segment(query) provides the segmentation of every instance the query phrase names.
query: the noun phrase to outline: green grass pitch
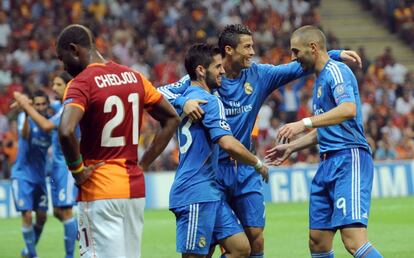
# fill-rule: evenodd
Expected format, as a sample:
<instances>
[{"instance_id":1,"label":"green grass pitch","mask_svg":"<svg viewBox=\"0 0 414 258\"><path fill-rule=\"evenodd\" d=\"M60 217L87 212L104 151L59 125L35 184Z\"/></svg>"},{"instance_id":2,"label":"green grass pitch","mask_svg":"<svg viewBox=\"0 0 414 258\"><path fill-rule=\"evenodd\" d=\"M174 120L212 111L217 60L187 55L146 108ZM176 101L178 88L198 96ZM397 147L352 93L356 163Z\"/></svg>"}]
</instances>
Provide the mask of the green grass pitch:
<instances>
[{"instance_id":1,"label":"green grass pitch","mask_svg":"<svg viewBox=\"0 0 414 258\"><path fill-rule=\"evenodd\" d=\"M380 199L372 200L372 206L369 229L369 239L382 253L387 258L414 258L414 197L406 198ZM267 204L267 223L265 231L265 257L270 258L285 258L310 257L307 246L308 204L304 203L289 204ZM173 214L166 210L147 210L145 214L145 223L142 247L142 258L172 258L181 256L175 252L175 220ZM0 219L0 258L13 258L18 257L23 246L23 242L20 230L20 218ZM63 227L56 219L49 217L42 236L38 245L38 253L41 258L53 258L64 257L63 244ZM335 258L350 257L341 244L339 234L335 239ZM219 256L217 251L215 257Z\"/></svg>"}]
</instances>

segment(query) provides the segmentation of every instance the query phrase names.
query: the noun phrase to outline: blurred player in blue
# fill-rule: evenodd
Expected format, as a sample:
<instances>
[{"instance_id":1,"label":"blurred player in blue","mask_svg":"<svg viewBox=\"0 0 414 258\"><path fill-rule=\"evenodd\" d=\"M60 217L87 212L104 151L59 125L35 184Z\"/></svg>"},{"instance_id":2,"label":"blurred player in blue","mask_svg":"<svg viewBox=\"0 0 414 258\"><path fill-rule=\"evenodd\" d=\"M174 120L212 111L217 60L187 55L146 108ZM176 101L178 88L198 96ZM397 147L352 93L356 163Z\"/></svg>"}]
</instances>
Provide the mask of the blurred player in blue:
<instances>
[{"instance_id":1,"label":"blurred player in blue","mask_svg":"<svg viewBox=\"0 0 414 258\"><path fill-rule=\"evenodd\" d=\"M72 176L68 171L58 138L57 128L60 122L63 107L60 100L55 106L57 113L49 119L46 118L31 105L29 99L21 93L15 92L14 94L16 101L44 132L52 132L52 150L53 157L52 164L51 183L52 201L54 209L54 216L62 222L64 226L64 239L66 258L72 258L74 255L74 248L77 235L77 224L76 220L73 216L72 210L72 206L76 204L76 196L78 191ZM68 83L72 78L67 72L63 72L54 78L53 83L53 89L61 101L62 99Z\"/></svg>"},{"instance_id":2,"label":"blurred player in blue","mask_svg":"<svg viewBox=\"0 0 414 258\"><path fill-rule=\"evenodd\" d=\"M275 90L291 81L311 73L303 71L298 63L294 62L284 65L257 64L251 62L254 55L252 33L246 26L239 24L226 26L219 37L219 46L223 59L225 74L222 78L222 86L217 90L224 105L226 115L233 134L247 149L251 150L251 135L259 109L267 97ZM259 258L264 256L264 244L263 231L265 224L265 206L262 191L262 181L252 166L244 164L237 164L226 151L220 150L218 181L221 189L225 194L228 202L243 226L251 246L251 257ZM197 104L206 102L198 99L190 100L185 96L179 96L190 86L190 79L187 75L176 83L158 88L174 106L179 108L193 120L200 119L204 112ZM331 51L332 56L336 59L345 58L350 60L359 59L354 51Z\"/></svg>"},{"instance_id":3,"label":"blurred player in blue","mask_svg":"<svg viewBox=\"0 0 414 258\"><path fill-rule=\"evenodd\" d=\"M11 170L12 176L12 189L16 210L22 212L22 232L27 251L22 251L23 257L37 257L36 249L35 247L40 237L47 218L48 200L46 182L46 171L45 167L46 163L47 151L51 143L51 136L39 128L33 120L28 117L25 113L20 113L17 121L18 129L18 151L16 161ZM49 106L49 101L47 95L42 91L36 91L32 100L34 108L40 113L46 116L46 113ZM32 218L32 211L36 212L36 220L34 224Z\"/></svg>"},{"instance_id":4,"label":"blurred player in blue","mask_svg":"<svg viewBox=\"0 0 414 258\"><path fill-rule=\"evenodd\" d=\"M321 159L320 165L312 182L310 192L309 223L310 233L309 245L312 257L325 258L335 257L332 247L335 232L339 230L345 247L350 254L357 258L375 258L383 256L368 242L367 227L369 214L373 176L373 164L370 148L364 135L360 99L357 81L353 73L346 65L329 58L326 49L326 40L324 34L317 28L313 26L305 26L296 30L291 37L291 43L292 57L301 65L304 70L314 70L317 76L313 92L313 116L294 123L287 124L281 128L277 137L279 141L284 142L303 132L308 128L318 128L290 143L279 145L269 151L267 158L271 165L279 165L294 152L314 145L319 144Z\"/></svg>"},{"instance_id":5,"label":"blurred player in blue","mask_svg":"<svg viewBox=\"0 0 414 258\"><path fill-rule=\"evenodd\" d=\"M176 176L170 192L170 200L169 205L172 212L176 215L177 229L177 251L182 253L182 257L205 257L209 252L210 246L219 243L225 247L226 253L221 257L249 257L250 249L248 240L236 217L229 206L222 198L216 179L216 175L225 172L218 169L218 162L219 146L235 160L254 167L256 171L267 181L268 177L268 170L257 157L251 153L237 140L232 135L230 127L227 122L223 105L218 97L212 94L213 90L220 87L222 76L224 72L221 55L218 47L206 44L195 44L189 48L185 58L185 67L191 79L191 86L183 93L184 97L191 99L201 99L206 101L201 107L205 113L200 122L195 123L178 108L177 112L183 117L177 132L180 155Z\"/></svg>"}]
</instances>

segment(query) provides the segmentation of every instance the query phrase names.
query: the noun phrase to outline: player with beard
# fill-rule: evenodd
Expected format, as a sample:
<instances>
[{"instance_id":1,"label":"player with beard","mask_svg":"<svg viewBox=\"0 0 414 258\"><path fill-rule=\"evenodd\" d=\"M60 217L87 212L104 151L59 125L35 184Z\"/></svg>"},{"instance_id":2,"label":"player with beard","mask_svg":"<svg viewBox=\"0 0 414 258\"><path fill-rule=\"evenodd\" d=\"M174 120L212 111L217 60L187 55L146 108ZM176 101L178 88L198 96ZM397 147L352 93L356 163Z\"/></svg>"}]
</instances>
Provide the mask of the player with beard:
<instances>
[{"instance_id":1,"label":"player with beard","mask_svg":"<svg viewBox=\"0 0 414 258\"><path fill-rule=\"evenodd\" d=\"M199 99L207 101L201 107L205 113L203 117L197 124L189 117L184 115L183 111L178 108L177 112L183 116L177 133L180 157L175 179L171 188L169 205L170 209L176 216L177 252L182 253L182 257L188 258L193 257L204 257L209 253L209 249L218 243L225 247L226 253L221 257L249 257L250 249L248 240L236 217L227 203L222 199L216 178L219 174L223 173L218 166L219 146L235 160L244 164L254 167L256 172L262 176L264 180L268 181L268 168L255 156L251 153L237 140L232 136L231 129L227 122L223 105L218 97L212 94L221 84L222 76L224 72L221 55L218 47L206 44L195 44L189 48L185 58L185 67L191 79L191 86L183 93L183 97L190 99Z\"/></svg>"}]
</instances>

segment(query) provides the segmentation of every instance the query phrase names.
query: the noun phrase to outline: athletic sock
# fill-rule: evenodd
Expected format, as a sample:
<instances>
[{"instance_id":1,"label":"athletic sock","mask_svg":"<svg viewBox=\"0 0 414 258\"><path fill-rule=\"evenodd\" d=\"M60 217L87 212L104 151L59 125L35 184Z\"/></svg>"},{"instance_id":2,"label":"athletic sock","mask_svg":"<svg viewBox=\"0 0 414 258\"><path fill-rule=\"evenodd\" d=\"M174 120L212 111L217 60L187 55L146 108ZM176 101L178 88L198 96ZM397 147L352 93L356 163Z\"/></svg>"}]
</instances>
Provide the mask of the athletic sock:
<instances>
[{"instance_id":1,"label":"athletic sock","mask_svg":"<svg viewBox=\"0 0 414 258\"><path fill-rule=\"evenodd\" d=\"M332 249L330 252L322 253L311 253L311 257L314 258L334 258L334 252Z\"/></svg>"},{"instance_id":2,"label":"athletic sock","mask_svg":"<svg viewBox=\"0 0 414 258\"><path fill-rule=\"evenodd\" d=\"M367 242L356 251L353 256L356 258L363 258L361 257L368 258L381 258L383 257L379 252L374 246L372 246L370 242Z\"/></svg>"},{"instance_id":3,"label":"athletic sock","mask_svg":"<svg viewBox=\"0 0 414 258\"><path fill-rule=\"evenodd\" d=\"M23 236L25 242L29 257L33 257L37 256L35 245L35 233L33 227L34 226L26 227L23 226L22 228L22 232Z\"/></svg>"},{"instance_id":4,"label":"athletic sock","mask_svg":"<svg viewBox=\"0 0 414 258\"><path fill-rule=\"evenodd\" d=\"M66 258L73 258L74 256L74 250L75 242L77 238L77 223L74 217L71 218L63 222L64 228L64 242L65 246Z\"/></svg>"}]
</instances>

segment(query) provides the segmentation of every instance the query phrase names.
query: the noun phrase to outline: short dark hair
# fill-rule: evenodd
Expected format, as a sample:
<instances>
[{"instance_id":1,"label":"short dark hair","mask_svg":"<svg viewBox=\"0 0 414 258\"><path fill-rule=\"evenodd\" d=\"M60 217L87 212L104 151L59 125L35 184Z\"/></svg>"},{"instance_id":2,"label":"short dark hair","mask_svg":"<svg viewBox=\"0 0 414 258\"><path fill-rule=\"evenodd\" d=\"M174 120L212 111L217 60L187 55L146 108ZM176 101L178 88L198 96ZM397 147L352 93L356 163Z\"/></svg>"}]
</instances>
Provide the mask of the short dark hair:
<instances>
[{"instance_id":1,"label":"short dark hair","mask_svg":"<svg viewBox=\"0 0 414 258\"><path fill-rule=\"evenodd\" d=\"M45 98L47 103L49 104L50 103L48 95L42 90L37 90L33 93L32 97L33 101L35 97L43 97Z\"/></svg>"},{"instance_id":2,"label":"short dark hair","mask_svg":"<svg viewBox=\"0 0 414 258\"><path fill-rule=\"evenodd\" d=\"M91 31L86 27L82 25L78 24L74 24L67 26L58 36L56 45L58 49L63 49L68 50L71 43L79 45L86 48L91 49L95 42L94 36L93 36Z\"/></svg>"},{"instance_id":3,"label":"short dark hair","mask_svg":"<svg viewBox=\"0 0 414 258\"><path fill-rule=\"evenodd\" d=\"M212 62L215 55L219 55L220 51L218 47L214 45L203 43L198 43L191 46L188 50L185 57L185 66L186 70L189 75L191 80L196 80L197 78L196 69L199 64L207 69Z\"/></svg>"},{"instance_id":4,"label":"short dark hair","mask_svg":"<svg viewBox=\"0 0 414 258\"><path fill-rule=\"evenodd\" d=\"M247 35L251 36L253 34L252 33L249 28L245 25L241 24L232 24L226 26L219 36L218 45L220 49L221 53L224 58L225 54L225 46L229 45L233 48L236 48L239 42L239 39L240 35Z\"/></svg>"},{"instance_id":5,"label":"short dark hair","mask_svg":"<svg viewBox=\"0 0 414 258\"><path fill-rule=\"evenodd\" d=\"M70 80L74 79L73 78L68 72L64 71L60 73L58 73L60 74L56 76L60 78L65 82L66 85Z\"/></svg>"}]
</instances>

